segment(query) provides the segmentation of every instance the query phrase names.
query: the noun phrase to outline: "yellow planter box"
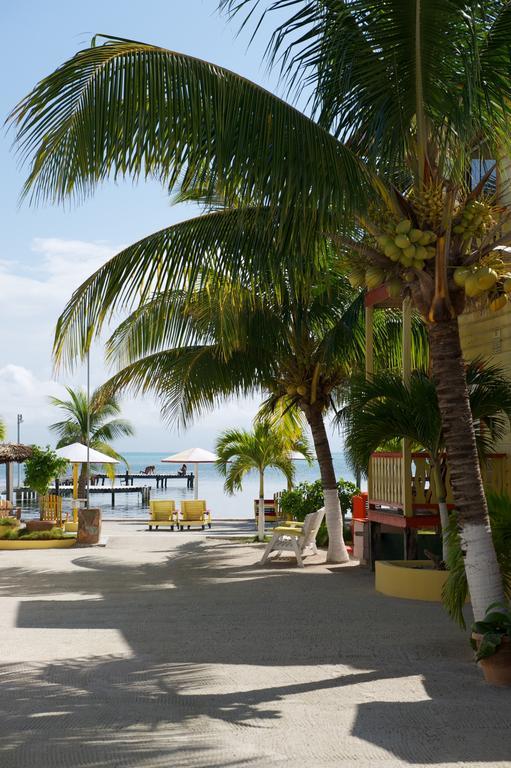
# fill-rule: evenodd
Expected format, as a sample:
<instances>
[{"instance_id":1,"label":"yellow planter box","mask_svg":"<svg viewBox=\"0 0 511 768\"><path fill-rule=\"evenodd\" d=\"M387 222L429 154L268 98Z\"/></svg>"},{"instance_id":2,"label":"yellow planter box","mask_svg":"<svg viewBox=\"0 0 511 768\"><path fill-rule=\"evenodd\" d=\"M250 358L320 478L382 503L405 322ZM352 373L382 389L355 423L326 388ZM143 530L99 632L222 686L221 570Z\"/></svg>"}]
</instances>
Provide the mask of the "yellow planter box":
<instances>
[{"instance_id":1,"label":"yellow planter box","mask_svg":"<svg viewBox=\"0 0 511 768\"><path fill-rule=\"evenodd\" d=\"M65 548L69 548L75 545L76 541L75 536L62 539L36 540L31 540L23 541L22 539L14 540L0 540L0 550L24 550Z\"/></svg>"},{"instance_id":2,"label":"yellow planter box","mask_svg":"<svg viewBox=\"0 0 511 768\"><path fill-rule=\"evenodd\" d=\"M375 561L375 587L377 591L388 596L426 601L440 602L442 590L448 576L448 572L433 569L431 561Z\"/></svg>"}]
</instances>

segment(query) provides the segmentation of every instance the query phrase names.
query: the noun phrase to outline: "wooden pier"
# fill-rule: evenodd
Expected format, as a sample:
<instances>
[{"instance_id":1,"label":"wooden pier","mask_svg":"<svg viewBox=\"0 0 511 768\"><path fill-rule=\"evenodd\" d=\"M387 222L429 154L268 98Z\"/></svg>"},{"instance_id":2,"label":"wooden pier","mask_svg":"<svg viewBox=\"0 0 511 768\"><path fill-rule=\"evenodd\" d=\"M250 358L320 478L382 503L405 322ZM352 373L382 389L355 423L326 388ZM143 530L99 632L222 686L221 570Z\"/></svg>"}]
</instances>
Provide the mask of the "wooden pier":
<instances>
[{"instance_id":1,"label":"wooden pier","mask_svg":"<svg viewBox=\"0 0 511 768\"><path fill-rule=\"evenodd\" d=\"M156 473L152 474L140 473L131 473L127 471L126 472L114 475L116 479L124 480L125 485L134 486L134 480L143 480L148 481L153 479L156 483L156 488L167 488L168 480L173 479L186 480L187 484L187 489L193 489L194 485L194 473L189 473L185 475L166 473ZM110 478L105 474L97 473L93 473L91 480L91 489L97 486L97 482L101 480L101 486L104 486L106 480Z\"/></svg>"},{"instance_id":2,"label":"wooden pier","mask_svg":"<svg viewBox=\"0 0 511 768\"><path fill-rule=\"evenodd\" d=\"M142 504L147 505L149 504L151 493L151 487L147 485L141 486L130 485L114 486L103 486L91 485L90 490L90 495L99 494L111 494L111 506L115 508L115 500L116 494L135 493L140 494ZM22 487L15 489L15 495L16 503L33 502L37 501L37 493L28 488ZM72 496L72 486L59 484L58 493L61 496L68 497ZM56 492L55 486L50 486L50 492Z\"/></svg>"}]
</instances>

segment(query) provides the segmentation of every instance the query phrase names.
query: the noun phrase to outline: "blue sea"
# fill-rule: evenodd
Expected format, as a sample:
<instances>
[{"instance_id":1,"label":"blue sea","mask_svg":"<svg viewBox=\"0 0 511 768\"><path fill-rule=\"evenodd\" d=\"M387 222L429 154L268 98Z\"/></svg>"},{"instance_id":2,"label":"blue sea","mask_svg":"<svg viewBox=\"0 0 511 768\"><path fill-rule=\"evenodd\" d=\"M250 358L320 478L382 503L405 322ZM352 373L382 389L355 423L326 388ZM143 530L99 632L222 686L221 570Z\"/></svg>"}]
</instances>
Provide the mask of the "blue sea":
<instances>
[{"instance_id":1,"label":"blue sea","mask_svg":"<svg viewBox=\"0 0 511 768\"><path fill-rule=\"evenodd\" d=\"M214 465L202 464L199 468L199 481L198 492L199 498L206 499L213 517L226 519L245 518L253 518L253 503L258 495L258 476L255 472L247 475L243 483L243 490L233 496L227 495L223 488L223 479ZM139 517L145 517L147 513L147 506L142 504L140 494L118 492L115 496L115 507L111 508L111 494L95 494L91 489L91 505L101 507L104 519ZM151 486L151 498L174 499L178 502L183 499L194 498L194 491L186 489L186 479L168 479L167 488L156 490L156 481L149 476L146 478L133 480L136 486L147 485ZM154 465L156 473L168 473L177 471L179 465L161 464L162 453L150 452L136 453L123 452L129 464L130 471L135 473L144 470L147 466ZM281 472L269 468L265 474L265 498L271 499L274 493L286 489L286 481ZM311 482L320 478L319 467L316 462L309 466L306 461L295 461L295 484L305 481ZM333 458L337 476L354 482L354 476L347 467L342 453L336 453ZM64 500L64 508L71 505L71 500ZM27 506L23 508L28 514L31 509ZM189 465L187 471L193 471L193 466ZM14 468L14 479L16 485L16 468ZM120 485L120 480L116 479L116 485ZM105 480L105 487L111 481ZM124 470L119 466L119 473Z\"/></svg>"}]
</instances>

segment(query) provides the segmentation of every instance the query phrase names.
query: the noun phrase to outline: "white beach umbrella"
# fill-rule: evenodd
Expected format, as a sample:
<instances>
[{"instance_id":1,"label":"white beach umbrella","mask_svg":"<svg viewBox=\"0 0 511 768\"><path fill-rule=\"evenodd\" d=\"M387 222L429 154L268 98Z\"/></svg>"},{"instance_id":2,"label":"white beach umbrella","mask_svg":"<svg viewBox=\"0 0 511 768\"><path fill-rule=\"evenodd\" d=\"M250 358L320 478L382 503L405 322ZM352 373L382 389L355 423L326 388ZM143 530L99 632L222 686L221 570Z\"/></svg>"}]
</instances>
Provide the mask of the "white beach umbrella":
<instances>
[{"instance_id":1,"label":"white beach umbrella","mask_svg":"<svg viewBox=\"0 0 511 768\"><path fill-rule=\"evenodd\" d=\"M195 465L194 480L194 498L198 499L198 486L199 464L204 463L213 463L217 461L218 457L213 453L201 448L189 448L162 459L161 461L165 463L172 463L187 464L192 463Z\"/></svg>"},{"instance_id":2,"label":"white beach umbrella","mask_svg":"<svg viewBox=\"0 0 511 768\"><path fill-rule=\"evenodd\" d=\"M56 450L57 455L68 460L73 466L73 498L77 499L78 469L78 464L85 463L89 463L114 464L120 462L108 455L86 446L78 442L74 443Z\"/></svg>"},{"instance_id":3,"label":"white beach umbrella","mask_svg":"<svg viewBox=\"0 0 511 768\"><path fill-rule=\"evenodd\" d=\"M298 451L292 451L289 453L289 457L292 461L303 460L307 460L308 462L308 457L307 457L300 452ZM312 456L312 460L316 460L316 456Z\"/></svg>"}]
</instances>

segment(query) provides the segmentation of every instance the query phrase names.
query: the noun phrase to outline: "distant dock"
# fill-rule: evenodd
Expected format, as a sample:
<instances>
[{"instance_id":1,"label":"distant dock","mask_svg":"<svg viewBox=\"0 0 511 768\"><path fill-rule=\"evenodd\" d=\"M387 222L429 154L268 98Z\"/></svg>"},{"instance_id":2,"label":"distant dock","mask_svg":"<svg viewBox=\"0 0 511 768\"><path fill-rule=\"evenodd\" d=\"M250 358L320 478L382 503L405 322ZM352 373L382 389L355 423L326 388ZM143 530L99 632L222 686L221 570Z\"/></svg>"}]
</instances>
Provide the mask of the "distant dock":
<instances>
[{"instance_id":1,"label":"distant dock","mask_svg":"<svg viewBox=\"0 0 511 768\"><path fill-rule=\"evenodd\" d=\"M186 480L187 484L187 489L193 489L194 485L194 474L190 473L183 475L175 473L131 473L127 471L124 473L114 475L116 479L124 480L124 485L134 486L134 480L152 480L156 482L156 488L167 488L167 484L170 479ZM109 480L108 475L100 473L93 473L91 480L91 491L100 479L103 487L105 480Z\"/></svg>"},{"instance_id":2,"label":"distant dock","mask_svg":"<svg viewBox=\"0 0 511 768\"><path fill-rule=\"evenodd\" d=\"M116 480L121 480L121 484L111 486L111 479L106 474L98 473L91 473L90 494L111 494L111 506L115 508L115 500L116 494L131 493L138 493L141 497L142 504L149 504L152 486L147 484L135 484L136 480L152 481L156 482L156 489L166 489L169 480L185 480L187 489L194 489L194 473L183 475L175 473L133 473L127 472L114 475ZM37 500L37 494L27 487L14 488L17 503L29 502ZM72 481L67 480L51 487L52 492L57 492L62 496L68 497L72 495Z\"/></svg>"}]
</instances>

